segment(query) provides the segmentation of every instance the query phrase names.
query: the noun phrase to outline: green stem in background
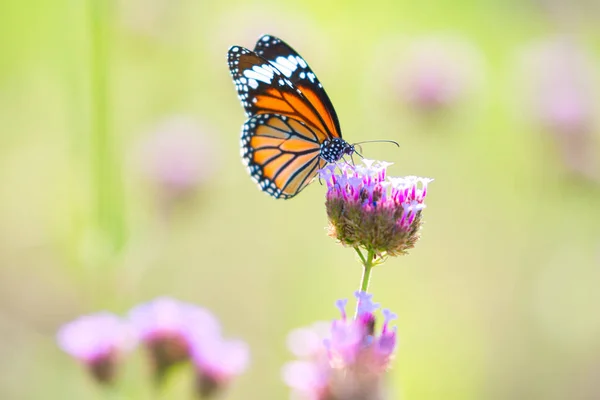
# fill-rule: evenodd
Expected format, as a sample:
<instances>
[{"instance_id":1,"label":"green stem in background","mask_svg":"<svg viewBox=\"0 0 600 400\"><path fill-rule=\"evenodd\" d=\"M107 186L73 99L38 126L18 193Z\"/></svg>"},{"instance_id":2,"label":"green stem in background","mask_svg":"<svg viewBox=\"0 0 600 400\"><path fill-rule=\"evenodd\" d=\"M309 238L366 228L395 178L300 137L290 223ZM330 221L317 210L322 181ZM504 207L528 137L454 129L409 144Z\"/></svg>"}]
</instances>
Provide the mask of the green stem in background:
<instances>
[{"instance_id":1,"label":"green stem in background","mask_svg":"<svg viewBox=\"0 0 600 400\"><path fill-rule=\"evenodd\" d=\"M94 206L93 217L102 242L107 246L109 251L116 251L122 246L124 239L124 218L122 192L122 184L119 171L120 167L109 127L110 118L109 99L109 41L110 1L104 0L89 0L91 38L90 49L91 108L90 127L91 131L90 150L92 173L92 186Z\"/></svg>"}]
</instances>

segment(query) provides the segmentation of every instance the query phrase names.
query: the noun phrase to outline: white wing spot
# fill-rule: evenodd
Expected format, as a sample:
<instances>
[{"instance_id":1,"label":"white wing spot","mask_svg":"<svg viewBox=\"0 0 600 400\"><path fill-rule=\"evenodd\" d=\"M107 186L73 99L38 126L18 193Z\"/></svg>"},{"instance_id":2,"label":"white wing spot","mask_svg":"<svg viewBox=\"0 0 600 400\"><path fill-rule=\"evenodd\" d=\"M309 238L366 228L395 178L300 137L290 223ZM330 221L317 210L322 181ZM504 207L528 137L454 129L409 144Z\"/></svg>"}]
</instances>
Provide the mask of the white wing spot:
<instances>
[{"instance_id":1,"label":"white wing spot","mask_svg":"<svg viewBox=\"0 0 600 400\"><path fill-rule=\"evenodd\" d=\"M289 59L282 56L278 56L273 63L288 79L297 68L297 66L288 60Z\"/></svg>"},{"instance_id":2,"label":"white wing spot","mask_svg":"<svg viewBox=\"0 0 600 400\"><path fill-rule=\"evenodd\" d=\"M243 74L245 77L250 79L249 84L254 88L256 88L251 83L252 80L258 80L270 84L273 77L273 74L266 71L260 67L254 66L252 70L245 70Z\"/></svg>"},{"instance_id":3,"label":"white wing spot","mask_svg":"<svg viewBox=\"0 0 600 400\"><path fill-rule=\"evenodd\" d=\"M258 84L257 80L253 79L249 79L248 84L248 85L254 89L257 89L258 85ZM245 73L248 72L250 71L245 71ZM271 82L266 82L269 83Z\"/></svg>"},{"instance_id":4,"label":"white wing spot","mask_svg":"<svg viewBox=\"0 0 600 400\"><path fill-rule=\"evenodd\" d=\"M296 58L298 62L302 68L307 68L307 63L299 56L296 57Z\"/></svg>"}]
</instances>

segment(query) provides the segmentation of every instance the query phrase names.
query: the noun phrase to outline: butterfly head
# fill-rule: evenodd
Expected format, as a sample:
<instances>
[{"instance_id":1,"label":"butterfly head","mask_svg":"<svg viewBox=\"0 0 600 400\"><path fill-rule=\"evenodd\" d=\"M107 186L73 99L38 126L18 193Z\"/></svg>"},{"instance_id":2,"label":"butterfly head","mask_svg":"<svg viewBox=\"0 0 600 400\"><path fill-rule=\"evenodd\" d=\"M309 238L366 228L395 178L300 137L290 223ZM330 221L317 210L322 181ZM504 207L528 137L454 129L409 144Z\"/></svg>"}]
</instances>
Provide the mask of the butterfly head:
<instances>
[{"instance_id":1,"label":"butterfly head","mask_svg":"<svg viewBox=\"0 0 600 400\"><path fill-rule=\"evenodd\" d=\"M335 138L333 139L324 141L321 145L321 157L329 163L333 163L338 161L345 155L352 155L355 151L355 147L347 142L340 138Z\"/></svg>"}]
</instances>

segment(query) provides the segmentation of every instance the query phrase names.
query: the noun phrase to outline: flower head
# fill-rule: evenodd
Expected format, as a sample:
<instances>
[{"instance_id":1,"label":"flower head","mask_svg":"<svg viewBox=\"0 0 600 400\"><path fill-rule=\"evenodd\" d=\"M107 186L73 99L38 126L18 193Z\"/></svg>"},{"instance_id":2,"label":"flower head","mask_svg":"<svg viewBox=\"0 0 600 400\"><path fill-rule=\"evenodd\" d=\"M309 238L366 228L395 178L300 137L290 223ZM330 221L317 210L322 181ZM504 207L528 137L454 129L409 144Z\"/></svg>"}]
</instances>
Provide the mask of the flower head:
<instances>
[{"instance_id":1,"label":"flower head","mask_svg":"<svg viewBox=\"0 0 600 400\"><path fill-rule=\"evenodd\" d=\"M529 83L535 88L537 115L540 121L552 131L568 134L574 134L592 129L593 121L593 98L591 88L593 84L593 70L590 66L589 60L585 50L572 41L564 39L546 41L532 47L526 54L529 72Z\"/></svg>"},{"instance_id":2,"label":"flower head","mask_svg":"<svg viewBox=\"0 0 600 400\"><path fill-rule=\"evenodd\" d=\"M443 38L428 37L414 40L407 48L406 60L400 63L400 70L397 78L400 95L410 104L419 110L428 111L438 110L451 106L459 101L474 86L481 80L481 70L477 51L467 42L459 38Z\"/></svg>"},{"instance_id":3,"label":"flower head","mask_svg":"<svg viewBox=\"0 0 600 400\"><path fill-rule=\"evenodd\" d=\"M424 202L427 192L427 186L431 179L412 176L401 178L386 177L386 170L390 163L368 160L364 159L364 165L355 166L346 163L330 164L320 171L320 176L325 182L328 188L326 202L326 207L330 225L330 235L346 246L361 247L381 255L397 255L405 253L414 246L419 237L419 230L421 226L421 213L425 206Z\"/></svg>"},{"instance_id":4,"label":"flower head","mask_svg":"<svg viewBox=\"0 0 600 400\"><path fill-rule=\"evenodd\" d=\"M138 306L131 310L129 316L140 340L148 349L155 368L156 378L159 383L172 366L190 360L195 368L198 384L198 391L203 398L208 397L226 385L235 376L244 371L249 359L249 349L243 341L223 339L219 322L207 309L166 297L161 297L149 302Z\"/></svg>"},{"instance_id":5,"label":"flower head","mask_svg":"<svg viewBox=\"0 0 600 400\"><path fill-rule=\"evenodd\" d=\"M341 318L332 322L327 333L319 332L315 327L296 330L290 334L290 349L302 359L286 364L283 369L283 379L302 398L314 400L348 400L379 399L383 398L383 378L390 365L397 343L396 328L390 326L390 322L396 317L390 310L383 310L384 321L379 332L375 330L376 321L375 312L380 306L372 302L372 296L363 292L355 292L358 302L358 310L355 319L348 319L345 310L347 300L338 301L337 305L341 312ZM315 337L322 337L320 346L315 346ZM307 347L312 351L297 351Z\"/></svg>"},{"instance_id":6,"label":"flower head","mask_svg":"<svg viewBox=\"0 0 600 400\"><path fill-rule=\"evenodd\" d=\"M139 339L147 348L154 366L156 377L159 382L173 365L186 361L190 358L191 346L190 331L199 330L208 334L216 334L220 332L220 327L218 321L209 311L197 306L166 297L160 297L150 302L137 306L130 311L129 318L134 329Z\"/></svg>"},{"instance_id":7,"label":"flower head","mask_svg":"<svg viewBox=\"0 0 600 400\"><path fill-rule=\"evenodd\" d=\"M202 128L193 119L183 116L176 116L165 120L156 126L142 145L142 168L148 179L156 185L164 196L169 199L181 198L191 193L210 178L214 169L214 146L206 135Z\"/></svg>"},{"instance_id":8,"label":"flower head","mask_svg":"<svg viewBox=\"0 0 600 400\"><path fill-rule=\"evenodd\" d=\"M60 348L86 365L95 379L101 383L108 384L114 380L116 369L121 353L125 352L131 348L132 344L129 327L118 317L106 311L94 314L83 316L62 326L57 334L57 341Z\"/></svg>"},{"instance_id":9,"label":"flower head","mask_svg":"<svg viewBox=\"0 0 600 400\"><path fill-rule=\"evenodd\" d=\"M530 113L537 121L540 127L551 135L567 169L576 174L597 181L597 169L599 161L596 145L595 131L598 123L595 107L598 101L597 94L594 90L596 70L585 47L567 37L559 37L552 39L546 39L528 46L523 53L521 80L524 87L532 89Z\"/></svg>"},{"instance_id":10,"label":"flower head","mask_svg":"<svg viewBox=\"0 0 600 400\"><path fill-rule=\"evenodd\" d=\"M208 332L198 329L193 329L189 331L189 338L191 342L191 358L196 370L198 392L202 398L209 397L229 384L234 377L244 372L249 362L249 349L246 343L240 340L231 340L225 339L217 332Z\"/></svg>"}]
</instances>

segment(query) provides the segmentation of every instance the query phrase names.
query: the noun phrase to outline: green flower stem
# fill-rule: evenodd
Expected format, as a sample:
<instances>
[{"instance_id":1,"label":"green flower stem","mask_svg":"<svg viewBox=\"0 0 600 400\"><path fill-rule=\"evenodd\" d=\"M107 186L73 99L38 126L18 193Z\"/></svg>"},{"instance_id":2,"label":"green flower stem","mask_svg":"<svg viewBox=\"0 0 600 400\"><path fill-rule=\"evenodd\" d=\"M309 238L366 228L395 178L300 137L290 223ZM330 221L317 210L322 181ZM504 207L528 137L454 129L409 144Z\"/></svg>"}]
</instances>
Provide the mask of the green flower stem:
<instances>
[{"instance_id":1,"label":"green flower stem","mask_svg":"<svg viewBox=\"0 0 600 400\"><path fill-rule=\"evenodd\" d=\"M367 264L366 263L366 260L364 256L358 247L354 247L355 250L360 258L363 265Z\"/></svg>"},{"instance_id":2,"label":"green flower stem","mask_svg":"<svg viewBox=\"0 0 600 400\"><path fill-rule=\"evenodd\" d=\"M367 256L365 257L357 246L355 249L360 258L363 265L363 273L361 281L360 290L367 293L370 280L371 271L375 264L373 262L375 254L374 250L368 250Z\"/></svg>"}]
</instances>

